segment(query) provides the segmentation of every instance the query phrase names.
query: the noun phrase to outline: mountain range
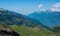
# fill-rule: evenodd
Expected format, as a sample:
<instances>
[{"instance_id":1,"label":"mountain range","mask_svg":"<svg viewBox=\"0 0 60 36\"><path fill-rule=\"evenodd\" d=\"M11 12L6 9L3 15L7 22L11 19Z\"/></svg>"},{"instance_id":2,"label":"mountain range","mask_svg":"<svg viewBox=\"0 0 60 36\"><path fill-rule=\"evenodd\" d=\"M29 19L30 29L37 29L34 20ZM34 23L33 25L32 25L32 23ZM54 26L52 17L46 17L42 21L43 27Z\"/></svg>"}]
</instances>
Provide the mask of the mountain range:
<instances>
[{"instance_id":1,"label":"mountain range","mask_svg":"<svg viewBox=\"0 0 60 36\"><path fill-rule=\"evenodd\" d=\"M20 26L23 25L29 27L41 27L41 26L46 28L49 29L54 27L60 25L60 12L54 11L56 12L48 11L44 11L46 12L40 11L41 12L37 11L28 15L23 15L19 13L15 13L17 12L7 10L0 8L0 23L4 24L5 25L16 25Z\"/></svg>"},{"instance_id":2,"label":"mountain range","mask_svg":"<svg viewBox=\"0 0 60 36\"><path fill-rule=\"evenodd\" d=\"M47 26L43 25L40 21L29 17L15 12L7 10L0 8L0 23L2 23L4 25L16 25L21 26L21 25L29 27L42 27L40 26L47 28L49 28Z\"/></svg>"},{"instance_id":3,"label":"mountain range","mask_svg":"<svg viewBox=\"0 0 60 36\"><path fill-rule=\"evenodd\" d=\"M50 31L51 30L50 27L48 25L45 25L45 23L44 24L40 20L42 20L42 19L40 19L41 16L40 16L40 13L38 13L36 12L28 15L22 15L23 14L17 13L13 11L5 10L5 9L0 8L0 29L2 30L3 29L5 30L8 27L8 28L11 28L12 30L16 31L17 33L20 34L21 36L55 36L55 34L52 33L52 31ZM38 16L35 16L37 14ZM34 16L33 18L32 16ZM3 26L1 27L1 25ZM34 14L32 15L32 14ZM41 14L41 15L43 15ZM39 16L39 18L38 17ZM36 14L35 14L36 13ZM5 29L4 28L5 28ZM9 29L8 29L9 30Z\"/></svg>"},{"instance_id":4,"label":"mountain range","mask_svg":"<svg viewBox=\"0 0 60 36\"><path fill-rule=\"evenodd\" d=\"M31 18L39 20L42 24L49 27L50 28L52 28L56 26L60 26L60 12L58 11L37 11L28 15L30 18Z\"/></svg>"}]
</instances>

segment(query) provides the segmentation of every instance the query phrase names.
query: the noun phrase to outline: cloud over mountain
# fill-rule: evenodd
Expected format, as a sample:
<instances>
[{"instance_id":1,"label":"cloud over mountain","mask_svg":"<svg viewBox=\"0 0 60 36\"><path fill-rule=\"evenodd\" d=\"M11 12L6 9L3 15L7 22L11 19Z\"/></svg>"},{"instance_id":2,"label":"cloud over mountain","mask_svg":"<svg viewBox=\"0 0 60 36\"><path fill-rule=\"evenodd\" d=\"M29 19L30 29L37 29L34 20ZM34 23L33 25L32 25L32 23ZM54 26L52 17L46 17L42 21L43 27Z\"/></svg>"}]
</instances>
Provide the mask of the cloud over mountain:
<instances>
[{"instance_id":1,"label":"cloud over mountain","mask_svg":"<svg viewBox=\"0 0 60 36\"><path fill-rule=\"evenodd\" d=\"M60 11L60 3L55 3L55 5L54 3L50 9L52 11Z\"/></svg>"},{"instance_id":2,"label":"cloud over mountain","mask_svg":"<svg viewBox=\"0 0 60 36\"><path fill-rule=\"evenodd\" d=\"M38 5L39 11L46 11L44 9L44 5L42 4L40 4Z\"/></svg>"},{"instance_id":3,"label":"cloud over mountain","mask_svg":"<svg viewBox=\"0 0 60 36\"><path fill-rule=\"evenodd\" d=\"M38 7L39 8L43 7L43 5L41 4L39 4Z\"/></svg>"},{"instance_id":4,"label":"cloud over mountain","mask_svg":"<svg viewBox=\"0 0 60 36\"><path fill-rule=\"evenodd\" d=\"M60 12L60 3L53 3L55 4L50 4L47 6L52 5L49 7L46 6L48 5L44 5L42 4L38 5L39 10L42 11L54 11L52 12L56 11Z\"/></svg>"}]
</instances>

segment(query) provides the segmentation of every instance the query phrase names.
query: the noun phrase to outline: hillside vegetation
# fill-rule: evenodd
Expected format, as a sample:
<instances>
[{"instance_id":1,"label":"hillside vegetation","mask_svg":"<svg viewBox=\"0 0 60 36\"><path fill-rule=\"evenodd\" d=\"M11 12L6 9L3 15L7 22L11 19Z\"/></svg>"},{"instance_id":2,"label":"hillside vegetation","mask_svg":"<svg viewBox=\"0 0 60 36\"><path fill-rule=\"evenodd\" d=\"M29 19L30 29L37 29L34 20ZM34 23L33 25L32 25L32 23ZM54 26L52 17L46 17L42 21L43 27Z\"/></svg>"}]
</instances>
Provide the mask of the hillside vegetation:
<instances>
[{"instance_id":1,"label":"hillside vegetation","mask_svg":"<svg viewBox=\"0 0 60 36\"><path fill-rule=\"evenodd\" d=\"M10 26L10 27L17 32L22 36L57 36L55 35L50 31L46 30L48 29L43 28L39 28L37 27L31 28L24 26L19 26L14 25Z\"/></svg>"}]
</instances>

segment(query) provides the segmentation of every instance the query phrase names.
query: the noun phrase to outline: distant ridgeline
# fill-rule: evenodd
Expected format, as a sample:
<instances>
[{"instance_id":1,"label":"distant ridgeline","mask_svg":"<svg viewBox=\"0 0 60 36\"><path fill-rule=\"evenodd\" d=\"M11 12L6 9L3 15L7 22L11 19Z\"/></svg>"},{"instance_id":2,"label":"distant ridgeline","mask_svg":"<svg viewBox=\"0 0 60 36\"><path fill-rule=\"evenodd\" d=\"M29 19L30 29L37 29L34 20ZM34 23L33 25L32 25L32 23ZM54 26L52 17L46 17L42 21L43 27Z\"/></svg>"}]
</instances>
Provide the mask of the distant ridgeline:
<instances>
[{"instance_id":1,"label":"distant ridgeline","mask_svg":"<svg viewBox=\"0 0 60 36\"><path fill-rule=\"evenodd\" d=\"M15 12L7 10L0 8L0 23L2 23L4 25L16 25L21 26L21 25L29 27L43 27L49 29L50 29L50 28L44 25L39 21L35 19L30 18L24 15L19 14Z\"/></svg>"},{"instance_id":2,"label":"distant ridgeline","mask_svg":"<svg viewBox=\"0 0 60 36\"><path fill-rule=\"evenodd\" d=\"M28 17L39 20L42 24L51 28L58 26L60 26L60 11L36 11L36 12L29 14Z\"/></svg>"}]
</instances>

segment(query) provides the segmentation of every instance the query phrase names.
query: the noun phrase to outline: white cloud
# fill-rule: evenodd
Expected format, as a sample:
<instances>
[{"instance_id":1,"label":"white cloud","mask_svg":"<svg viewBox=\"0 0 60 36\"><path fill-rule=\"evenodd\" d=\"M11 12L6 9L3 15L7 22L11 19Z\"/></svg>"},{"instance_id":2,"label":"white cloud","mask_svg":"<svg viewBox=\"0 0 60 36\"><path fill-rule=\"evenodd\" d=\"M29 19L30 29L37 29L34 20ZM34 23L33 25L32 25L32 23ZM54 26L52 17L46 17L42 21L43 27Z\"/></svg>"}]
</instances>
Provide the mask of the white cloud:
<instances>
[{"instance_id":1,"label":"white cloud","mask_svg":"<svg viewBox=\"0 0 60 36\"><path fill-rule=\"evenodd\" d=\"M55 3L55 5L54 3L50 9L52 11L60 11L60 3Z\"/></svg>"},{"instance_id":2,"label":"white cloud","mask_svg":"<svg viewBox=\"0 0 60 36\"><path fill-rule=\"evenodd\" d=\"M43 7L43 5L41 4L39 4L38 7L39 8Z\"/></svg>"},{"instance_id":3,"label":"white cloud","mask_svg":"<svg viewBox=\"0 0 60 36\"><path fill-rule=\"evenodd\" d=\"M43 4L40 4L38 5L39 11L45 11L44 6Z\"/></svg>"}]
</instances>

